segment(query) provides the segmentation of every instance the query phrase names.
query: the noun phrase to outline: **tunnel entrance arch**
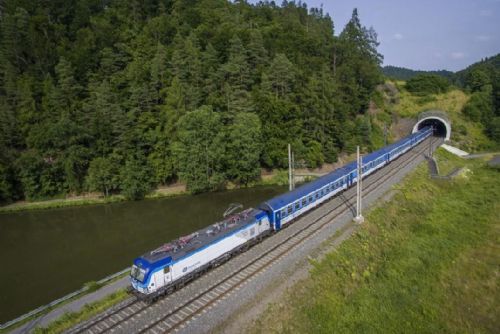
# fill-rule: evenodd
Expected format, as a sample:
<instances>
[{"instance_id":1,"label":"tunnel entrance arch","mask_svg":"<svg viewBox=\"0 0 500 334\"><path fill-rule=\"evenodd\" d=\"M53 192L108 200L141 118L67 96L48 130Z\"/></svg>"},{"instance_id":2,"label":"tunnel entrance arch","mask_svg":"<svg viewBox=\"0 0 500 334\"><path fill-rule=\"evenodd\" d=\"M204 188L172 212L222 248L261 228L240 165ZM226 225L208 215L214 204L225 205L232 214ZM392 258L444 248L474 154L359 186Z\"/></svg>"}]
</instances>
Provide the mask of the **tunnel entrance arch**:
<instances>
[{"instance_id":1,"label":"tunnel entrance arch","mask_svg":"<svg viewBox=\"0 0 500 334\"><path fill-rule=\"evenodd\" d=\"M449 141L451 136L451 122L449 118L445 112L440 110L429 110L420 114L416 123L413 128L412 133L414 133L426 126L432 126L434 130L434 135L437 136L442 137L447 141Z\"/></svg>"}]
</instances>

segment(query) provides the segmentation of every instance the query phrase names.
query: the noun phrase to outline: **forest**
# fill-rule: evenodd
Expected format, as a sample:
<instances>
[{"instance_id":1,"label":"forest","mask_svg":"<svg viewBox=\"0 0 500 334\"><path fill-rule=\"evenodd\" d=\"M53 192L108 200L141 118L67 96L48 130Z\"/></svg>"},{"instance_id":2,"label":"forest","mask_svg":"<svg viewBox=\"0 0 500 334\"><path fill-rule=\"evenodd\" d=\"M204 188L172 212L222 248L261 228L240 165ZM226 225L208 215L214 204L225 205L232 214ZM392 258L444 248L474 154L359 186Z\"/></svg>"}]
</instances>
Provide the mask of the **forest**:
<instances>
[{"instance_id":1,"label":"forest","mask_svg":"<svg viewBox=\"0 0 500 334\"><path fill-rule=\"evenodd\" d=\"M86 191L99 191L105 194L120 193L131 199L140 199L154 187L180 180L194 193L224 188L229 181L237 185L247 185L260 177L261 168L281 168L287 165L287 143L292 144L298 161L310 167L336 161L338 152L353 150L358 143L369 148L371 125L366 110L375 88L382 80L376 32L363 26L355 8L349 23L338 32L334 31L334 21L320 8L308 8L305 3L292 1L263 1L253 5L245 1L207 0L81 0L74 1L4 0L0 9L0 202L43 199L62 194L76 194Z\"/></svg>"}]
</instances>

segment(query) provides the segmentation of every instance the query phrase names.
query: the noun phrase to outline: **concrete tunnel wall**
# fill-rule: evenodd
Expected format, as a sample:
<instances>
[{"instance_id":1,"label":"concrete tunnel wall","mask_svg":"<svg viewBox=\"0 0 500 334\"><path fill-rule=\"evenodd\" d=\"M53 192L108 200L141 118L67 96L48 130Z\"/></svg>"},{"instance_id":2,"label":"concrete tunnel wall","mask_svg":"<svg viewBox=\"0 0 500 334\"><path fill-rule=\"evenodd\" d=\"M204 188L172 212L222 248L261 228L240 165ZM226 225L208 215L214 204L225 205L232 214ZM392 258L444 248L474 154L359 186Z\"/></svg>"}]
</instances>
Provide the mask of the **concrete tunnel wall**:
<instances>
[{"instance_id":1,"label":"concrete tunnel wall","mask_svg":"<svg viewBox=\"0 0 500 334\"><path fill-rule=\"evenodd\" d=\"M441 111L429 111L421 114L413 128L412 133L416 132L420 129L425 126L432 125L436 128L436 134L444 137L445 141L449 141L451 136L451 123L445 113Z\"/></svg>"}]
</instances>

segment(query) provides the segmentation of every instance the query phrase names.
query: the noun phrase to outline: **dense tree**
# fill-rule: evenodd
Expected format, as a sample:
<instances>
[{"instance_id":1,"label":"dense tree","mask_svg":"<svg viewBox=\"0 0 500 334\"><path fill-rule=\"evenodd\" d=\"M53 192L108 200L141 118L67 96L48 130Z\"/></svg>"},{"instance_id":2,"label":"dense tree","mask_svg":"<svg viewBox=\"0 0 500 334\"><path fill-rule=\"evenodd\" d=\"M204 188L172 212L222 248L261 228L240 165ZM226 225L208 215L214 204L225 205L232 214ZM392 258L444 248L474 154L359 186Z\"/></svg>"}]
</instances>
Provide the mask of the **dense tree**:
<instances>
[{"instance_id":1,"label":"dense tree","mask_svg":"<svg viewBox=\"0 0 500 334\"><path fill-rule=\"evenodd\" d=\"M119 181L117 176L118 172L118 168L113 163L112 159L110 158L97 157L89 163L88 175L86 180L89 190L94 191L98 191L103 192L105 196L108 196L111 191L118 188L118 183Z\"/></svg>"},{"instance_id":2,"label":"dense tree","mask_svg":"<svg viewBox=\"0 0 500 334\"><path fill-rule=\"evenodd\" d=\"M450 83L447 79L437 75L431 74L420 74L407 81L405 88L412 93L418 95L437 94L447 92L450 86Z\"/></svg>"},{"instance_id":3,"label":"dense tree","mask_svg":"<svg viewBox=\"0 0 500 334\"><path fill-rule=\"evenodd\" d=\"M338 152L350 149L360 143L367 147L371 145L370 124L356 121L366 110L375 86L380 80L381 55L375 50L378 44L375 32L361 25L357 9L338 37L334 36L332 19L320 9L308 8L304 2L284 1L281 6L265 1L253 5L245 1L209 0L87 1L51 2L43 1L5 0L1 5L0 43L0 201L41 198L63 193L76 193L89 189L106 193L119 191L133 199L142 198L151 187L182 179L192 192L219 189L228 181L244 186L258 177L260 167L286 167L286 144L293 144L297 161L312 167L335 161Z\"/></svg>"},{"instance_id":4,"label":"dense tree","mask_svg":"<svg viewBox=\"0 0 500 334\"><path fill-rule=\"evenodd\" d=\"M465 83L466 87L470 89L472 92L476 92L481 90L484 87L491 84L491 79L484 69L477 68L472 70L467 74L467 75Z\"/></svg>"},{"instance_id":5,"label":"dense tree","mask_svg":"<svg viewBox=\"0 0 500 334\"><path fill-rule=\"evenodd\" d=\"M346 106L350 106L350 113L354 115L367 109L369 99L377 84L381 82L381 76L380 67L383 57L377 51L378 42L377 35L373 29L362 26L359 17L357 9L354 9L350 20L339 36L337 46L334 47L334 72L336 77L338 77L341 88L348 94L341 94Z\"/></svg>"},{"instance_id":6,"label":"dense tree","mask_svg":"<svg viewBox=\"0 0 500 334\"><path fill-rule=\"evenodd\" d=\"M472 120L482 122L486 130L486 134L496 142L500 142L500 85L500 54L493 57L484 59L474 64L463 70L456 73L456 80L457 84L471 91L472 93L471 97L464 107L463 112Z\"/></svg>"},{"instance_id":7,"label":"dense tree","mask_svg":"<svg viewBox=\"0 0 500 334\"><path fill-rule=\"evenodd\" d=\"M153 184L152 171L147 161L140 152L137 155L129 157L126 161L120 172L120 188L127 199L136 200L143 199L146 194L151 190Z\"/></svg>"},{"instance_id":8,"label":"dense tree","mask_svg":"<svg viewBox=\"0 0 500 334\"><path fill-rule=\"evenodd\" d=\"M226 174L228 178L238 184L246 185L250 182L260 178L260 156L262 151L261 132L261 123L259 117L253 113L239 113L235 118L228 130L228 134L226 140Z\"/></svg>"},{"instance_id":9,"label":"dense tree","mask_svg":"<svg viewBox=\"0 0 500 334\"><path fill-rule=\"evenodd\" d=\"M220 115L214 112L211 107L205 106L188 113L179 120L178 139L174 146L174 151L180 178L186 182L188 190L194 193L220 188L223 184L225 179L224 171L225 141L223 130L223 125Z\"/></svg>"},{"instance_id":10,"label":"dense tree","mask_svg":"<svg viewBox=\"0 0 500 334\"><path fill-rule=\"evenodd\" d=\"M488 87L481 91L473 94L468 102L464 107L463 112L472 120L477 122L481 122L487 123L493 115L492 114L491 88L491 87Z\"/></svg>"}]
</instances>

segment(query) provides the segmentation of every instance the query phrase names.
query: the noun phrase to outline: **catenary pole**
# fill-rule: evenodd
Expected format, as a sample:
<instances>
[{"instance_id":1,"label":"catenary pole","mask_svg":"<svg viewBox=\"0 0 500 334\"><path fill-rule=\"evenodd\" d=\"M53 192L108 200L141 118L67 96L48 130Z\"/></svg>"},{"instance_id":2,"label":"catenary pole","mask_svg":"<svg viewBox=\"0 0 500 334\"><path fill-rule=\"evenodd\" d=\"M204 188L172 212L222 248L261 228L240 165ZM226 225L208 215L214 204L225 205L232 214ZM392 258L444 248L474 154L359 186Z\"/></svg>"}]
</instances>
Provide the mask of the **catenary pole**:
<instances>
[{"instance_id":1,"label":"catenary pole","mask_svg":"<svg viewBox=\"0 0 500 334\"><path fill-rule=\"evenodd\" d=\"M291 154L291 146L292 145L288 144L288 156L289 174L289 191L293 190L292 189L292 177Z\"/></svg>"},{"instance_id":2,"label":"catenary pole","mask_svg":"<svg viewBox=\"0 0 500 334\"><path fill-rule=\"evenodd\" d=\"M361 223L364 221L364 217L362 215L362 158L360 154L360 149L358 145L357 147L357 181L356 186L357 184L356 190L357 188L356 207L356 216L353 220L357 223Z\"/></svg>"}]
</instances>

